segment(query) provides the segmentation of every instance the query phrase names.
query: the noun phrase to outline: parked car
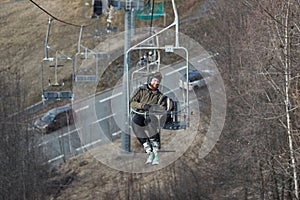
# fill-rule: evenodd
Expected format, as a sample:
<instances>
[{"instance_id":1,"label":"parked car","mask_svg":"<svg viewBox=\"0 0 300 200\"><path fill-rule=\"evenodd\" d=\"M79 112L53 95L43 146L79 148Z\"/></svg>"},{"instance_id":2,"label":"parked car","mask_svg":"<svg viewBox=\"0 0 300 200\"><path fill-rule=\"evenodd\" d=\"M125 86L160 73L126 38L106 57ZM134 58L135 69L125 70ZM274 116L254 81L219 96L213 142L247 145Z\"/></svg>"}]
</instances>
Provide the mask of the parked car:
<instances>
[{"instance_id":1,"label":"parked car","mask_svg":"<svg viewBox=\"0 0 300 200\"><path fill-rule=\"evenodd\" d=\"M41 117L34 122L34 127L39 130L43 133L47 133L51 132L68 125L74 123L73 114L73 110L71 105L70 104L54 108L50 110Z\"/></svg>"},{"instance_id":2,"label":"parked car","mask_svg":"<svg viewBox=\"0 0 300 200\"><path fill-rule=\"evenodd\" d=\"M196 88L202 88L206 86L208 81L209 81L212 75L210 71L206 71L202 72L202 74L199 71L195 70L191 70L193 71L189 71L188 76L189 80L187 82L187 75L186 73L180 78L179 83L179 88L183 89L187 89L190 91L191 91ZM203 75L205 74L205 78L201 75L204 74Z\"/></svg>"}]
</instances>

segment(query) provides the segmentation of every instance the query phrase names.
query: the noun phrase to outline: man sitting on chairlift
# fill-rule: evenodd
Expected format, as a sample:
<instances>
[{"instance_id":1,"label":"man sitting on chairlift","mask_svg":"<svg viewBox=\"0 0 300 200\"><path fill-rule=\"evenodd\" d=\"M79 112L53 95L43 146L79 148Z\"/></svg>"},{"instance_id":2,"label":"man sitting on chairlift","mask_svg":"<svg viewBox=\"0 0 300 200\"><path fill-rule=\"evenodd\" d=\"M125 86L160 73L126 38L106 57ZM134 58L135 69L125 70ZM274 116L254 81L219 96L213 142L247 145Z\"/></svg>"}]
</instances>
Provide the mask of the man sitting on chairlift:
<instances>
[{"instance_id":1,"label":"man sitting on chairlift","mask_svg":"<svg viewBox=\"0 0 300 200\"><path fill-rule=\"evenodd\" d=\"M132 116L132 127L135 134L138 140L143 147L148 156L146 163L147 164L151 163L155 165L159 164L158 159L158 151L160 147L160 137L158 124L158 120L154 114L150 114L154 107L158 107L162 110L172 110L173 105L171 100L162 94L158 88L162 78L161 72L157 72L149 75L147 79L147 83L137 88L133 94L130 99L130 107L134 110ZM167 99L167 101L163 100L161 99Z\"/></svg>"}]
</instances>

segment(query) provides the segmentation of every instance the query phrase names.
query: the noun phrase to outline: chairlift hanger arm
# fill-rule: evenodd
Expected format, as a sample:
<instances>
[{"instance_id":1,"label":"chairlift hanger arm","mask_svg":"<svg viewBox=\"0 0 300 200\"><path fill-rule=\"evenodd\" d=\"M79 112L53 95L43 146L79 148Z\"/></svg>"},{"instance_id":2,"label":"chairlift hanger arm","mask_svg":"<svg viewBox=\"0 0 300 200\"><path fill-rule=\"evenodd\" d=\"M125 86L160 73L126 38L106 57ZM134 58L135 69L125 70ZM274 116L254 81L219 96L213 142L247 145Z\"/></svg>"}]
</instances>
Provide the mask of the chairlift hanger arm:
<instances>
[{"instance_id":1,"label":"chairlift hanger arm","mask_svg":"<svg viewBox=\"0 0 300 200\"><path fill-rule=\"evenodd\" d=\"M48 48L51 48L48 46L50 31L51 25L51 21L54 19L50 18L48 20L48 27L46 35L45 44L45 58L48 58Z\"/></svg>"},{"instance_id":2,"label":"chairlift hanger arm","mask_svg":"<svg viewBox=\"0 0 300 200\"><path fill-rule=\"evenodd\" d=\"M175 17L173 23L170 24L170 25L154 34L150 36L144 40L133 46L127 50L126 54L133 49L141 45L149 40L150 40L157 36L163 32L174 26L176 27L176 38L175 47L179 47L179 20L178 13L176 7L175 1L173 0L172 1L172 3L174 15Z\"/></svg>"}]
</instances>

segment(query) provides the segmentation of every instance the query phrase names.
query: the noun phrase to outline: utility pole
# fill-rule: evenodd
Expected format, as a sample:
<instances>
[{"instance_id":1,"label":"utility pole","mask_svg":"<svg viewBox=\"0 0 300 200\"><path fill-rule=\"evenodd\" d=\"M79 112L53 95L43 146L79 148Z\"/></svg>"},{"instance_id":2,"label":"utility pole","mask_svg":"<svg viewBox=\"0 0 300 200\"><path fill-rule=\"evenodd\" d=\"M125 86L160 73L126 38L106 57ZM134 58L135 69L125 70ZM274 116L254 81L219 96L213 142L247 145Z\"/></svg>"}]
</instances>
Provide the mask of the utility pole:
<instances>
[{"instance_id":1,"label":"utility pole","mask_svg":"<svg viewBox=\"0 0 300 200\"><path fill-rule=\"evenodd\" d=\"M124 27L124 65L123 80L122 93L123 95L122 102L124 102L123 110L122 114L124 115L124 126L121 135L121 148L123 152L130 152L130 138L131 140L130 131L130 126L129 121L130 123L129 114L130 111L129 106L129 87L128 87L130 59L130 53L127 54L128 49L130 48L131 42L131 35L134 34L135 29L134 16L134 9L141 9L145 6L144 5L143 1L137 0L121 0L117 1L111 1L111 5L112 5L118 9L124 8L125 10Z\"/></svg>"},{"instance_id":2,"label":"utility pole","mask_svg":"<svg viewBox=\"0 0 300 200\"><path fill-rule=\"evenodd\" d=\"M125 11L125 15L124 30L125 28L124 35L124 66L123 87L122 92L123 90L123 98L125 103L124 110L123 114L125 115L124 118L124 129L121 134L121 147L122 151L129 152L130 152L130 142L131 138L130 133L128 113L129 111L129 100L128 98L129 88L127 88L128 85L127 80L128 82L128 77L130 61L130 53L126 54L128 49L130 48L131 40L131 11L131 4L132 3L127 0L126 1Z\"/></svg>"}]
</instances>

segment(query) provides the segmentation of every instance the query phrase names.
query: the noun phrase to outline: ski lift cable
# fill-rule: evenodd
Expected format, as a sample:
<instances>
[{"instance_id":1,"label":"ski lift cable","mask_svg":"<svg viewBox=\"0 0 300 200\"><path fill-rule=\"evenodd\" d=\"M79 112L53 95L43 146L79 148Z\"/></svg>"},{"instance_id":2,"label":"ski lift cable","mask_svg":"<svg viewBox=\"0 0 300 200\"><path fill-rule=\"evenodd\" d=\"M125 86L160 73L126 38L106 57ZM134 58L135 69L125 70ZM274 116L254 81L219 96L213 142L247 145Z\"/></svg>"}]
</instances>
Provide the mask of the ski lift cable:
<instances>
[{"instance_id":1,"label":"ski lift cable","mask_svg":"<svg viewBox=\"0 0 300 200\"><path fill-rule=\"evenodd\" d=\"M150 28L150 35L152 35L152 30L153 22L154 10L155 0L152 0L152 6L151 15Z\"/></svg>"},{"instance_id":2,"label":"ski lift cable","mask_svg":"<svg viewBox=\"0 0 300 200\"><path fill-rule=\"evenodd\" d=\"M63 20L59 19L50 13L35 2L32 0L28 0L31 2L40 9L44 12L50 16L54 19L62 23L73 26L80 27L86 27L90 25L81 25L75 24L68 22L67 22Z\"/></svg>"}]
</instances>

